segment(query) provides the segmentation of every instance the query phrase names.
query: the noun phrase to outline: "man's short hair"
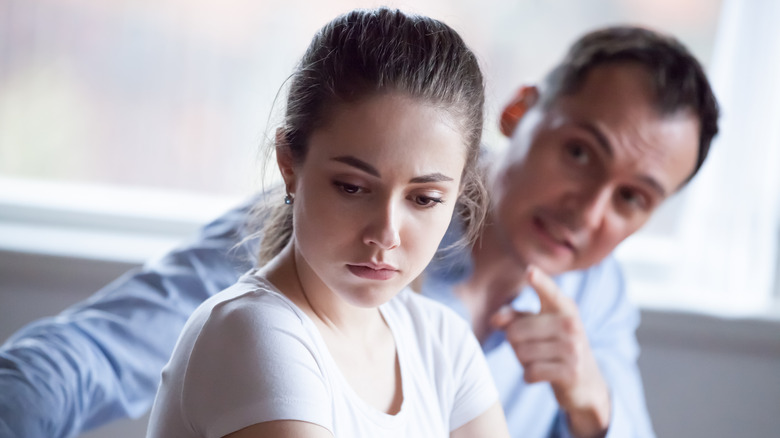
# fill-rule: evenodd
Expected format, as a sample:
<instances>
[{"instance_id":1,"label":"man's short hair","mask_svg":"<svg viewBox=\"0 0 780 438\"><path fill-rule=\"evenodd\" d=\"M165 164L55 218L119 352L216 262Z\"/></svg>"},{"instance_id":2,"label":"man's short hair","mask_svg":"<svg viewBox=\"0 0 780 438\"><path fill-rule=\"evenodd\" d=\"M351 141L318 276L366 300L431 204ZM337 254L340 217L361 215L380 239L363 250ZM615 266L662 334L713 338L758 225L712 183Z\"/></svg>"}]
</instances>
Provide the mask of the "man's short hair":
<instances>
[{"instance_id":1,"label":"man's short hair","mask_svg":"<svg viewBox=\"0 0 780 438\"><path fill-rule=\"evenodd\" d=\"M656 106L662 115L670 115L681 110L690 110L699 117L700 125L699 145L696 165L687 182L698 172L709 151L712 140L718 131L719 106L701 65L689 51L675 38L649 29L631 26L616 26L596 30L586 34L574 43L562 61L546 77L542 98L545 106L552 104L558 97L576 93L592 69L602 65L624 62L634 62L643 66L648 73L656 96Z\"/></svg>"}]
</instances>

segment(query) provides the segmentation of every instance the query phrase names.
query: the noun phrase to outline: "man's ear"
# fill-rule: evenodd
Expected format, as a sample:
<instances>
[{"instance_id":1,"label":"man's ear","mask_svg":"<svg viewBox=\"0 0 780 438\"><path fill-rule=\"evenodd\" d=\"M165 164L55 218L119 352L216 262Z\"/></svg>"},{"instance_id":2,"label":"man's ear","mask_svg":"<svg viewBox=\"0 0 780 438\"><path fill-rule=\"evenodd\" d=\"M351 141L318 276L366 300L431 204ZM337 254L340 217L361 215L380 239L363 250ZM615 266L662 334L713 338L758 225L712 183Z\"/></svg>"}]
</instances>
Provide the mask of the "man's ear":
<instances>
[{"instance_id":1,"label":"man's ear","mask_svg":"<svg viewBox=\"0 0 780 438\"><path fill-rule=\"evenodd\" d=\"M505 106L500 119L500 131L507 137L511 137L515 130L521 119L528 111L539 99L539 92L537 86L522 86L516 93L510 102Z\"/></svg>"},{"instance_id":2,"label":"man's ear","mask_svg":"<svg viewBox=\"0 0 780 438\"><path fill-rule=\"evenodd\" d=\"M294 161L291 149L284 130L283 128L278 128L276 132L275 141L275 149L277 164L285 184L287 193L294 194L295 188L295 170Z\"/></svg>"}]
</instances>

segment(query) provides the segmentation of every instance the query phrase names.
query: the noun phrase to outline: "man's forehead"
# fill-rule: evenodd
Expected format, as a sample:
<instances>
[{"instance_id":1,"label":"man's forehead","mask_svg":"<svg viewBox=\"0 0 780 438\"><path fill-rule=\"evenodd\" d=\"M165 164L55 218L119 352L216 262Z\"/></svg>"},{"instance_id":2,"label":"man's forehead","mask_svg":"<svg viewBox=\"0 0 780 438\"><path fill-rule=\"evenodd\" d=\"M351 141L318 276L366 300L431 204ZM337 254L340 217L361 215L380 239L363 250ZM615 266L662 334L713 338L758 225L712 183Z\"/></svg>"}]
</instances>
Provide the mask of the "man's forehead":
<instances>
[{"instance_id":1,"label":"man's forehead","mask_svg":"<svg viewBox=\"0 0 780 438\"><path fill-rule=\"evenodd\" d=\"M594 67L585 77L583 81L577 89L569 93L558 96L549 106L553 107L563 104L570 106L587 108L592 112L597 111L603 114L607 114L614 111L620 113L628 109L640 107L655 108L656 95L649 74L645 68L635 63L618 63Z\"/></svg>"}]
</instances>

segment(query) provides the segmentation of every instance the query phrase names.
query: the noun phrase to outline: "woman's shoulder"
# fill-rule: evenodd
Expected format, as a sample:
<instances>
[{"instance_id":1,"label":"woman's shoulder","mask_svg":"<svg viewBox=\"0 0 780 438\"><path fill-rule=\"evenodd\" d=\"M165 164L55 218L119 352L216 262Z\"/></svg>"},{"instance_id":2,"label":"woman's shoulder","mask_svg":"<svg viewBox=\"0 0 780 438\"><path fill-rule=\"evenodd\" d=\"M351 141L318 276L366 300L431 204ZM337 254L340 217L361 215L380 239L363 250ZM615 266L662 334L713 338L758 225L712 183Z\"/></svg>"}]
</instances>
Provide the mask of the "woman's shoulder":
<instances>
[{"instance_id":1,"label":"woman's shoulder","mask_svg":"<svg viewBox=\"0 0 780 438\"><path fill-rule=\"evenodd\" d=\"M327 425L328 415L321 412L329 401L329 379L325 364L322 345L310 320L304 319L301 311L292 302L265 279L251 271L239 279L237 283L212 297L200 307L180 341L168 374L174 376L169 382L179 380L180 404L187 421L197 425L197 430L212 431L202 436L222 436L252 424L291 418Z\"/></svg>"},{"instance_id":2,"label":"woman's shoulder","mask_svg":"<svg viewBox=\"0 0 780 438\"><path fill-rule=\"evenodd\" d=\"M227 361L247 364L257 362L261 357L264 366L285 366L292 362L305 362L318 361L323 348L316 328L297 306L266 280L250 271L232 286L217 294L202 305L188 322L181 339L182 347L190 351L189 369L193 367L193 362L206 364L216 360L220 363Z\"/></svg>"},{"instance_id":3,"label":"woman's shoulder","mask_svg":"<svg viewBox=\"0 0 780 438\"><path fill-rule=\"evenodd\" d=\"M295 327L306 328L302 311L274 286L263 277L257 274L257 270L251 270L239 278L236 283L211 297L199 306L193 314L190 322L201 330L211 330L215 329L233 331L239 331L265 329L280 327L288 328Z\"/></svg>"}]
</instances>

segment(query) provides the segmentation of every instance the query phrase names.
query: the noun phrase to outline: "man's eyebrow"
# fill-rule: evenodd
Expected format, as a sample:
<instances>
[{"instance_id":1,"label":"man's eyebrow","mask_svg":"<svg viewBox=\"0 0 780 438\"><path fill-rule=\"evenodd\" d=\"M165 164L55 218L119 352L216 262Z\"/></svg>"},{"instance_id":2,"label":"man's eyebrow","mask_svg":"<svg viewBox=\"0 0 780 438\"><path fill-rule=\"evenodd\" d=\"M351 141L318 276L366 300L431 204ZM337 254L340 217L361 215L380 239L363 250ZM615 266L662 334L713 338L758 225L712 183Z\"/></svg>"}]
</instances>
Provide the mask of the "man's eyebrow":
<instances>
[{"instance_id":1,"label":"man's eyebrow","mask_svg":"<svg viewBox=\"0 0 780 438\"><path fill-rule=\"evenodd\" d=\"M368 163L353 156L337 156L332 158L332 160L340 162L356 168L376 177L381 178L381 174L379 172L375 167Z\"/></svg>"},{"instance_id":2,"label":"man's eyebrow","mask_svg":"<svg viewBox=\"0 0 780 438\"><path fill-rule=\"evenodd\" d=\"M587 131L594 136L597 142L602 148L609 157L613 157L613 149L611 145L605 135L594 124L587 122L577 122L576 125L581 128Z\"/></svg>"},{"instance_id":3,"label":"man's eyebrow","mask_svg":"<svg viewBox=\"0 0 780 438\"><path fill-rule=\"evenodd\" d=\"M606 137L598 127L591 123L587 122L579 122L575 125L585 130L595 137L596 141L609 157L613 157L613 148ZM649 186L662 197L667 197L667 190L653 177L649 175L641 175L639 179Z\"/></svg>"},{"instance_id":4,"label":"man's eyebrow","mask_svg":"<svg viewBox=\"0 0 780 438\"><path fill-rule=\"evenodd\" d=\"M663 198L667 197L667 193L664 188L656 179L649 175L641 175L639 178L647 184Z\"/></svg>"}]
</instances>

